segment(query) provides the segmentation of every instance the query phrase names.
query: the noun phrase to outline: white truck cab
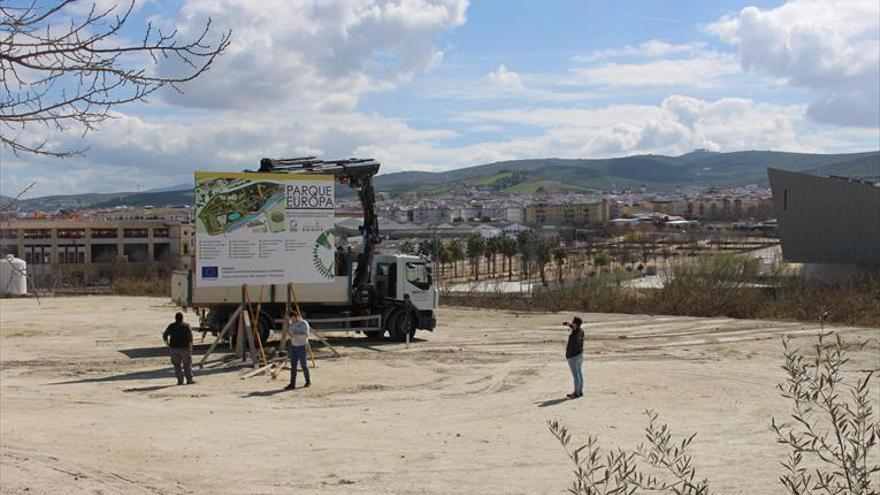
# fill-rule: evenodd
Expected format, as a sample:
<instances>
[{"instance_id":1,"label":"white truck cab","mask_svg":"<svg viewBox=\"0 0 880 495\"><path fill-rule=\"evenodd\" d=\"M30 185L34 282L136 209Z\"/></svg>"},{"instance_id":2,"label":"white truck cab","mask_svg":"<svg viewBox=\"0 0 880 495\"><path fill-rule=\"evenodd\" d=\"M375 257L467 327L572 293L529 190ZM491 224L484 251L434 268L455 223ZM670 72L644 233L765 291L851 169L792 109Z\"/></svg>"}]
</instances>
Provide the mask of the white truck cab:
<instances>
[{"instance_id":1,"label":"white truck cab","mask_svg":"<svg viewBox=\"0 0 880 495\"><path fill-rule=\"evenodd\" d=\"M433 276L431 265L426 259L420 256L397 254L377 254L374 259L374 265L373 273L378 298L403 302L408 301L416 312L418 317L415 327L426 329L433 329L435 325L434 309L438 306L439 294Z\"/></svg>"}]
</instances>

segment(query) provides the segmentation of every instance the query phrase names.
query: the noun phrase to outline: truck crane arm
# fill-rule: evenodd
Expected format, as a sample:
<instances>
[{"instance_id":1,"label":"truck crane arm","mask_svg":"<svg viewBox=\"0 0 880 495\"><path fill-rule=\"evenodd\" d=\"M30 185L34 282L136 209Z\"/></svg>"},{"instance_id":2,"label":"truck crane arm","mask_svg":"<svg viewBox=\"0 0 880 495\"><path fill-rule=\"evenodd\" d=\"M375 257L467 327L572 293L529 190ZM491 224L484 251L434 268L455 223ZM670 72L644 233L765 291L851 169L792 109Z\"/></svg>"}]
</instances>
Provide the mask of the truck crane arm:
<instances>
[{"instance_id":1,"label":"truck crane arm","mask_svg":"<svg viewBox=\"0 0 880 495\"><path fill-rule=\"evenodd\" d=\"M278 159L262 158L258 172L270 173L332 175L338 183L357 189L364 217L362 230L363 242L363 251L360 256L353 281L352 300L365 304L373 294L370 285L370 274L375 248L381 241L375 207L375 193L372 179L378 172L381 163L371 159L360 159L352 158L347 160L325 161L311 156L288 159Z\"/></svg>"}]
</instances>

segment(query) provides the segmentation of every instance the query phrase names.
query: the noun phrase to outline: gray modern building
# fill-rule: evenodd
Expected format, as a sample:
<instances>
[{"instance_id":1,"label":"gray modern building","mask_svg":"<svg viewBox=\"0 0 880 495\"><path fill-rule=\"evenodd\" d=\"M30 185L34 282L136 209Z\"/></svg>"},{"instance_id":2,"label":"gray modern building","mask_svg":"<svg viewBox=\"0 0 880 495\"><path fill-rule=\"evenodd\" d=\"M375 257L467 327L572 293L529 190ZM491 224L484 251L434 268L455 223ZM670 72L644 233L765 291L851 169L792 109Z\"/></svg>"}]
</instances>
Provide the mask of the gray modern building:
<instances>
[{"instance_id":1,"label":"gray modern building","mask_svg":"<svg viewBox=\"0 0 880 495\"><path fill-rule=\"evenodd\" d=\"M778 223L778 230L782 245L783 256L786 261L805 264L806 273L816 278L833 279L845 277L858 272L880 273L880 187L870 182L856 179L819 176L773 169L767 169Z\"/></svg>"}]
</instances>

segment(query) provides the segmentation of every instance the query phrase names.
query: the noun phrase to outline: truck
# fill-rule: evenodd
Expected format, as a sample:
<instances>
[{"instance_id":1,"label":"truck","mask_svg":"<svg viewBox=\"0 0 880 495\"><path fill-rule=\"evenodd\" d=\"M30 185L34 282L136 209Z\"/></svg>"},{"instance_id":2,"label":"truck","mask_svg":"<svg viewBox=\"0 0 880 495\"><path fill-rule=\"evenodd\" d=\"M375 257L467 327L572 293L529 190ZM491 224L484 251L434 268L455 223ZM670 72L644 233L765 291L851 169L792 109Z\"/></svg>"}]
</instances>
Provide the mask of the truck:
<instances>
[{"instance_id":1,"label":"truck","mask_svg":"<svg viewBox=\"0 0 880 495\"><path fill-rule=\"evenodd\" d=\"M324 332L337 331L356 331L371 339L382 339L386 333L394 340L405 341L414 337L416 330L433 331L436 325L435 309L438 304L438 294L429 260L421 256L378 251L381 238L376 210L373 180L381 165L373 159L319 160L315 156L289 159L261 159L258 173L332 175L336 183L347 186L356 191L363 213L363 221L359 229L359 242L350 242L342 233L337 233L336 273L331 282L312 283L292 281L288 284L250 285L243 287L229 287L199 286L192 268L172 272L172 300L182 308L194 310L200 315L200 331L218 334L245 300L260 309L254 327L263 343L268 341L273 331L281 329L286 311L296 306L315 330Z\"/></svg>"}]
</instances>

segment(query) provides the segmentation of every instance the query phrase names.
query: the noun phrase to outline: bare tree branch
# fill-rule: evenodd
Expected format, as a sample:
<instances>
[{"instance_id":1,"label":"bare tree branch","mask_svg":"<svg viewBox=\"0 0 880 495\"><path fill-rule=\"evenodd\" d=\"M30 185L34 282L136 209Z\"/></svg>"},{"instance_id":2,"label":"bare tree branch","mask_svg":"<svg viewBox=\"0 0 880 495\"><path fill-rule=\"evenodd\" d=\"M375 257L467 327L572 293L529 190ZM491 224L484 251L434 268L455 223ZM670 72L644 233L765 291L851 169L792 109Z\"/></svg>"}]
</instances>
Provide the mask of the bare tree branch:
<instances>
[{"instance_id":1,"label":"bare tree branch","mask_svg":"<svg viewBox=\"0 0 880 495\"><path fill-rule=\"evenodd\" d=\"M17 6L13 3L0 2L0 122L0 144L18 154L43 155L63 158L83 154L85 149L55 149L47 147L45 142L34 143L21 138L40 125L63 134L73 127L81 129L83 135L95 129L98 124L113 117L112 109L119 105L143 100L165 86L180 92L179 84L193 80L207 71L230 43L231 31L224 31L215 42L210 42L212 31L210 18L191 40L181 41L176 30L167 34L148 23L141 42L132 44L120 39L120 32L131 17L135 0L129 0L125 9L114 6L100 12L94 3L85 16L71 17L66 9L76 0L57 0L46 5L34 0ZM161 60L175 62L186 71L175 74L163 74L157 69ZM153 63L147 68L130 62L130 57L146 57Z\"/></svg>"}]
</instances>

